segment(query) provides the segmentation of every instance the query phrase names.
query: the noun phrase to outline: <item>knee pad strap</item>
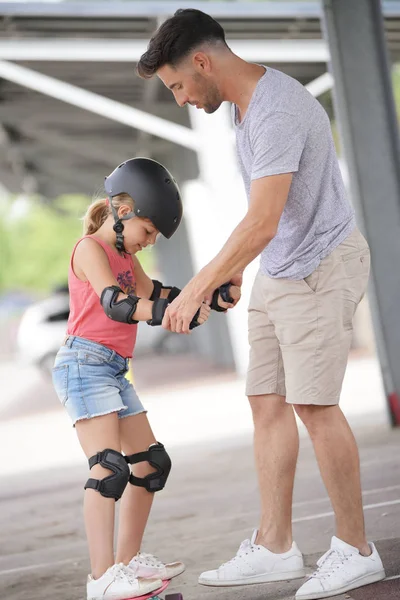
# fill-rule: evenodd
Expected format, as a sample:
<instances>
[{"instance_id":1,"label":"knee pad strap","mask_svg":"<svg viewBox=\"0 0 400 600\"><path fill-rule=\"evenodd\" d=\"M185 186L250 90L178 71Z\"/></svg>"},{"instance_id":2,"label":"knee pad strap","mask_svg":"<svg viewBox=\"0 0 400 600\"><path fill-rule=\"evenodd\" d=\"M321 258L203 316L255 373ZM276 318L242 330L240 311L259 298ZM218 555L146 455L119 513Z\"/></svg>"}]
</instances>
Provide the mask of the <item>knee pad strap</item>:
<instances>
[{"instance_id":1,"label":"knee pad strap","mask_svg":"<svg viewBox=\"0 0 400 600\"><path fill-rule=\"evenodd\" d=\"M130 470L123 455L115 450L110 449L106 449L89 458L89 465L90 469L98 463L105 468L110 470L114 473L100 480L89 478L84 487L96 490L104 497L113 498L117 501L122 495L125 489L129 479Z\"/></svg>"},{"instance_id":2,"label":"knee pad strap","mask_svg":"<svg viewBox=\"0 0 400 600\"><path fill-rule=\"evenodd\" d=\"M155 472L149 474L142 478L136 477L135 475L131 474L129 478L129 483L137 486L144 487L147 491L152 492L160 491L164 488L170 472L172 464L169 456L163 444L158 442L151 445L147 451L125 456L125 460L130 464L135 464L146 461L152 466L157 469Z\"/></svg>"}]
</instances>

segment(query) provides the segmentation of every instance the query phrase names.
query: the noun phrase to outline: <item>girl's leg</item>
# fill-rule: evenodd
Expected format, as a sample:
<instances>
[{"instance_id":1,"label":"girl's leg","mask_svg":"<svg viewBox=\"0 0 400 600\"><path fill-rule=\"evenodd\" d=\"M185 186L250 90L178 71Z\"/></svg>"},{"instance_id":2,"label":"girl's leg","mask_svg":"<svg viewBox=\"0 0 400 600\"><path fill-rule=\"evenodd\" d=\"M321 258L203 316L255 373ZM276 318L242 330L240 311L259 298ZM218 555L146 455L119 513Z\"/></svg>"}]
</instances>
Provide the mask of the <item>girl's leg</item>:
<instances>
[{"instance_id":1,"label":"girl's leg","mask_svg":"<svg viewBox=\"0 0 400 600\"><path fill-rule=\"evenodd\" d=\"M98 491L86 488L84 498L84 517L90 557L92 575L96 580L103 575L108 568L114 564L113 542L115 509L115 499L102 496ZM96 453L106 449L111 449L121 452L119 434L118 414L115 412L110 414L76 422L76 429L79 441L88 459ZM113 473L97 463L90 471L90 477L96 479L102 479Z\"/></svg>"},{"instance_id":2,"label":"girl's leg","mask_svg":"<svg viewBox=\"0 0 400 600\"><path fill-rule=\"evenodd\" d=\"M121 500L119 519L118 538L116 563L122 562L127 565L140 549L144 532L152 505L154 494L149 492L145 489L128 483ZM119 419L121 445L124 453L128 455L144 451L156 441L145 412L139 414ZM143 477L156 470L148 463L143 462L131 466L134 476Z\"/></svg>"}]
</instances>

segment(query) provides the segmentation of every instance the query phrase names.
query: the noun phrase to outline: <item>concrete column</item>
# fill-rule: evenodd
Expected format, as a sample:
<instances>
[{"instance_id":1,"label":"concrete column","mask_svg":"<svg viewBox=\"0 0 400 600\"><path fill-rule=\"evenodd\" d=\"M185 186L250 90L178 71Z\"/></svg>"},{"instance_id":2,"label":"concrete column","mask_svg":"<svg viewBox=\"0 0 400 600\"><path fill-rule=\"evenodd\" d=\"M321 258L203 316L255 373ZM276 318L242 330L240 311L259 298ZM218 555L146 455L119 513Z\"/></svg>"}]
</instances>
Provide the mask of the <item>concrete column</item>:
<instances>
[{"instance_id":1,"label":"concrete column","mask_svg":"<svg viewBox=\"0 0 400 600\"><path fill-rule=\"evenodd\" d=\"M334 82L334 98L345 155L349 167L351 192L359 223L370 243L372 259L372 273L369 298L371 305L378 352L388 404L388 411L393 424L400 425L400 270L398 266L400 261L400 171L398 126L395 110L385 43L383 21L380 0L323 0L324 25L329 45Z\"/></svg>"}]
</instances>

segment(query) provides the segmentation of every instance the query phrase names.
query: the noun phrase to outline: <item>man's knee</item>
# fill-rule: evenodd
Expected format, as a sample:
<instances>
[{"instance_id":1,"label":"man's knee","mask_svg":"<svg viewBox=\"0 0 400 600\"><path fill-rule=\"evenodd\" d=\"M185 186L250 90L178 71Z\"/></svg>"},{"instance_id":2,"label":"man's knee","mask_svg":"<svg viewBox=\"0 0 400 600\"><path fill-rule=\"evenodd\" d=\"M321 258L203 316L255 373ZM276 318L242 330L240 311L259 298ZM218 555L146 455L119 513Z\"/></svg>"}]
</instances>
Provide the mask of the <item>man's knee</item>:
<instances>
[{"instance_id":1,"label":"man's knee","mask_svg":"<svg viewBox=\"0 0 400 600\"><path fill-rule=\"evenodd\" d=\"M294 404L294 409L296 413L306 427L310 434L311 435L321 430L321 426L325 424L332 423L335 414L341 409L336 405L298 405Z\"/></svg>"},{"instance_id":2,"label":"man's knee","mask_svg":"<svg viewBox=\"0 0 400 600\"><path fill-rule=\"evenodd\" d=\"M287 410L291 410L290 406L286 404L285 397L275 394L264 394L266 395L252 396L248 396L255 426L268 427L272 425L276 420L280 419Z\"/></svg>"}]
</instances>

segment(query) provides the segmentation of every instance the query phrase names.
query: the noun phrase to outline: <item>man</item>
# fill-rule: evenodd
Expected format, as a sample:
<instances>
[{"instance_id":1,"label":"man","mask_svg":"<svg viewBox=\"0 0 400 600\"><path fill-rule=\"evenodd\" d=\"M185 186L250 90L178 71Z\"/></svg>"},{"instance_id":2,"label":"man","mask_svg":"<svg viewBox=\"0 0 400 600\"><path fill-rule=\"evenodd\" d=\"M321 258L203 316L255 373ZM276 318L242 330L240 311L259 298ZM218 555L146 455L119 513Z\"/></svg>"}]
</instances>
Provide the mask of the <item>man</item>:
<instances>
[{"instance_id":1,"label":"man","mask_svg":"<svg viewBox=\"0 0 400 600\"><path fill-rule=\"evenodd\" d=\"M303 556L291 537L292 496L299 441L294 410L304 423L312 440L322 477L331 500L336 519L336 535L332 538L330 550L319 561L317 571L301 586L296 595L297 600L325 598L383 579L385 575L381 560L374 545L366 541L362 503L358 450L351 430L338 404L350 347L354 312L366 290L370 261L368 245L356 226L353 211L345 195L327 115L321 106L299 82L276 70L243 61L227 47L223 29L214 19L199 10L188 9L178 11L157 29L138 65L138 74L145 79L157 75L172 92L181 107L188 103L209 113L216 111L223 101L231 101L239 161L249 201L247 213L216 257L193 278L167 310L163 325L174 332L187 332L190 320L202 302L219 285L237 275L256 257L261 254L260 269L253 287L249 308L250 357L246 390L253 413L255 432L255 452L260 486L262 513L260 526L251 539L242 544L235 558L217 569L201 574L199 582L206 585L239 585L297 578L304 575Z\"/></svg>"}]
</instances>

